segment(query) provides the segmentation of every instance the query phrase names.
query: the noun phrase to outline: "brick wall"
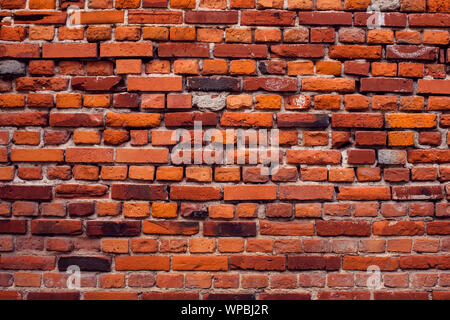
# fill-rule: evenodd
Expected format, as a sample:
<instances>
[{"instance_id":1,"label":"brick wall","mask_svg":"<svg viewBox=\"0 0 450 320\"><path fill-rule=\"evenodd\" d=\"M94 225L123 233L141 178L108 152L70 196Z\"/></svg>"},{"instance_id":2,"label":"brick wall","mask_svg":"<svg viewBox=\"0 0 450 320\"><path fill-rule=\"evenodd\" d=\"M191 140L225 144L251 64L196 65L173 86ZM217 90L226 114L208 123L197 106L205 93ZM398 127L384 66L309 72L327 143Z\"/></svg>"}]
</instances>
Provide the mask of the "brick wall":
<instances>
[{"instance_id":1,"label":"brick wall","mask_svg":"<svg viewBox=\"0 0 450 320\"><path fill-rule=\"evenodd\" d=\"M444 0L355 0L23 0L0 0L0 235L0 298L148 299L273 298L304 299L398 299L450 299L450 187L449 115L450 105L449 49L450 1ZM178 144L171 134L181 127L192 133L195 122L201 122L204 131L217 128L215 140L220 146L237 144L236 135L225 136L226 129L279 129L279 148L271 150L282 166L268 175L264 173L264 155L251 162L255 149L246 148L243 153L244 162L208 164L199 151L181 153L201 161L178 164L173 157ZM81 268L81 289L66 288L71 265ZM236 159L242 149L215 155Z\"/></svg>"}]
</instances>

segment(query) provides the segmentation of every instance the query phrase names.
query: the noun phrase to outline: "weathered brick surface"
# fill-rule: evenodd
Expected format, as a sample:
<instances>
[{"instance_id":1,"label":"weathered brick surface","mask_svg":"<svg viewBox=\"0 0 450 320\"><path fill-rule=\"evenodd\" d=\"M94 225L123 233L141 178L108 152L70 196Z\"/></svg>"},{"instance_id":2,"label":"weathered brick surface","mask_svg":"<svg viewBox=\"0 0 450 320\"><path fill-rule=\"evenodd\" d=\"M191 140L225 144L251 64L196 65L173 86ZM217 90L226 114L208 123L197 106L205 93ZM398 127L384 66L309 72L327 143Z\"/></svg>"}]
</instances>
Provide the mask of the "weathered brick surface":
<instances>
[{"instance_id":1,"label":"weathered brick surface","mask_svg":"<svg viewBox=\"0 0 450 320\"><path fill-rule=\"evenodd\" d=\"M450 9L449 0L319 0L255 1L115 0L65 1L47 0L0 0L0 29L0 299L450 299L450 150L450 114ZM265 138L262 129L279 129L279 149L264 154L242 146ZM83 275L81 290L68 290L65 271L72 265L79 266ZM366 270L375 267L381 270L380 286L374 291L368 286ZM186 143L196 140L198 149L212 141L223 150L177 149L179 141ZM381 3L382 25L374 25L370 4ZM262 169L270 159L279 161L280 169L269 174ZM80 16L67 17L67 5L81 6ZM252 129L254 135L240 138L229 130ZM204 131L193 133L199 121ZM176 129L183 129L177 140ZM211 158L222 160L212 165Z\"/></svg>"}]
</instances>

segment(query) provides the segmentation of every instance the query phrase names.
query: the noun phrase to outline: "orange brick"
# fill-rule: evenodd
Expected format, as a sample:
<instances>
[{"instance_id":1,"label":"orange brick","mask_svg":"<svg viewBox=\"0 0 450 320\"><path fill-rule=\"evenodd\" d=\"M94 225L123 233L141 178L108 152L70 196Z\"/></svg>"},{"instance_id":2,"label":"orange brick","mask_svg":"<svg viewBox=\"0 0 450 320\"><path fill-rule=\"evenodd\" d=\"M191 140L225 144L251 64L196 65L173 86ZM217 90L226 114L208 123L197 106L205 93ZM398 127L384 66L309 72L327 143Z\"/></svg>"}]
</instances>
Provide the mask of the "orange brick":
<instances>
[{"instance_id":1,"label":"orange brick","mask_svg":"<svg viewBox=\"0 0 450 320\"><path fill-rule=\"evenodd\" d=\"M400 100L400 106L399 110L407 110L411 111L416 110L423 110L424 108L425 101L423 97L419 96L410 96L408 97L401 97Z\"/></svg>"},{"instance_id":2,"label":"orange brick","mask_svg":"<svg viewBox=\"0 0 450 320\"><path fill-rule=\"evenodd\" d=\"M46 40L51 41L54 37L55 32L55 28L52 26L31 26L29 30L29 39L32 40Z\"/></svg>"},{"instance_id":3,"label":"orange brick","mask_svg":"<svg viewBox=\"0 0 450 320\"><path fill-rule=\"evenodd\" d=\"M393 63L383 63L375 62L373 63L372 64L372 75L375 76L396 76L397 74L397 64Z\"/></svg>"},{"instance_id":4,"label":"orange brick","mask_svg":"<svg viewBox=\"0 0 450 320\"><path fill-rule=\"evenodd\" d=\"M144 40L153 40L157 41L168 40L169 36L169 29L165 27L143 27L142 31L142 35Z\"/></svg>"},{"instance_id":5,"label":"orange brick","mask_svg":"<svg viewBox=\"0 0 450 320\"><path fill-rule=\"evenodd\" d=\"M227 108L230 109L234 109L249 108L251 107L253 103L253 99L251 95L231 95L227 96Z\"/></svg>"},{"instance_id":6,"label":"orange brick","mask_svg":"<svg viewBox=\"0 0 450 320\"><path fill-rule=\"evenodd\" d=\"M207 42L218 43L223 42L223 34L224 34L223 30L208 28L198 28L197 31L197 41L202 42Z\"/></svg>"},{"instance_id":7,"label":"orange brick","mask_svg":"<svg viewBox=\"0 0 450 320\"><path fill-rule=\"evenodd\" d=\"M40 132L30 131L14 131L13 136L13 140L14 144L21 145L38 145L40 142Z\"/></svg>"},{"instance_id":8,"label":"orange brick","mask_svg":"<svg viewBox=\"0 0 450 320\"><path fill-rule=\"evenodd\" d=\"M128 253L129 249L128 239L102 239L102 244L101 242L102 247L102 251L110 253Z\"/></svg>"},{"instance_id":9,"label":"orange brick","mask_svg":"<svg viewBox=\"0 0 450 320\"><path fill-rule=\"evenodd\" d=\"M198 61L196 60L178 60L174 61L174 73L177 74L199 74L199 68Z\"/></svg>"},{"instance_id":10,"label":"orange brick","mask_svg":"<svg viewBox=\"0 0 450 320\"><path fill-rule=\"evenodd\" d=\"M10 155L11 161L18 162L62 162L64 159L64 151L60 149L12 149Z\"/></svg>"},{"instance_id":11,"label":"orange brick","mask_svg":"<svg viewBox=\"0 0 450 320\"><path fill-rule=\"evenodd\" d=\"M124 287L125 281L125 275L123 274L101 274L99 278L99 286L102 288L108 289L115 288L120 288Z\"/></svg>"},{"instance_id":12,"label":"orange brick","mask_svg":"<svg viewBox=\"0 0 450 320\"><path fill-rule=\"evenodd\" d=\"M317 74L330 75L339 76L341 73L341 62L337 61L320 61L316 63L316 70Z\"/></svg>"},{"instance_id":13,"label":"orange brick","mask_svg":"<svg viewBox=\"0 0 450 320\"><path fill-rule=\"evenodd\" d=\"M85 166L77 165L73 167L73 177L78 180L98 180L99 174L99 168L95 166Z\"/></svg>"},{"instance_id":14,"label":"orange brick","mask_svg":"<svg viewBox=\"0 0 450 320\"><path fill-rule=\"evenodd\" d=\"M215 219L233 219L234 217L234 206L232 205L221 204L217 205L212 205L208 207L209 215L210 218Z\"/></svg>"},{"instance_id":15,"label":"orange brick","mask_svg":"<svg viewBox=\"0 0 450 320\"><path fill-rule=\"evenodd\" d=\"M170 1L170 8L183 9L191 9L195 8L195 1L193 0L174 0Z\"/></svg>"},{"instance_id":16,"label":"orange brick","mask_svg":"<svg viewBox=\"0 0 450 320\"><path fill-rule=\"evenodd\" d=\"M24 107L25 105L25 97L24 95L14 94L1 94L0 97L0 108L13 108Z\"/></svg>"},{"instance_id":17,"label":"orange brick","mask_svg":"<svg viewBox=\"0 0 450 320\"><path fill-rule=\"evenodd\" d=\"M153 166L130 166L129 171L129 177L130 179L141 180L151 181L154 179L154 175L155 169Z\"/></svg>"},{"instance_id":18,"label":"orange brick","mask_svg":"<svg viewBox=\"0 0 450 320\"><path fill-rule=\"evenodd\" d=\"M353 182L355 174L354 173L354 169L352 168L348 168L336 169L332 168L329 172L329 181L336 182Z\"/></svg>"},{"instance_id":19,"label":"orange brick","mask_svg":"<svg viewBox=\"0 0 450 320\"><path fill-rule=\"evenodd\" d=\"M340 0L317 0L316 3L316 9L321 10L342 10L342 4Z\"/></svg>"},{"instance_id":20,"label":"orange brick","mask_svg":"<svg viewBox=\"0 0 450 320\"><path fill-rule=\"evenodd\" d=\"M259 95L255 97L255 108L258 109L280 109L282 104L282 99L280 95Z\"/></svg>"},{"instance_id":21,"label":"orange brick","mask_svg":"<svg viewBox=\"0 0 450 320\"><path fill-rule=\"evenodd\" d=\"M449 44L450 39L450 35L448 31L432 30L424 30L424 35L423 33L424 40L424 44L432 44L445 45Z\"/></svg>"},{"instance_id":22,"label":"orange brick","mask_svg":"<svg viewBox=\"0 0 450 320\"><path fill-rule=\"evenodd\" d=\"M125 166L102 166L101 171L101 178L104 180L125 180L127 176L128 168Z\"/></svg>"},{"instance_id":23,"label":"orange brick","mask_svg":"<svg viewBox=\"0 0 450 320\"><path fill-rule=\"evenodd\" d=\"M144 218L149 216L150 214L150 206L148 202L142 202L144 203L136 202L137 203L129 202L125 202L123 205L123 213L125 217L136 218Z\"/></svg>"},{"instance_id":24,"label":"orange brick","mask_svg":"<svg viewBox=\"0 0 450 320\"><path fill-rule=\"evenodd\" d=\"M410 146L414 145L414 133L412 132L398 131L393 131L388 133L388 142L389 146Z\"/></svg>"},{"instance_id":25,"label":"orange brick","mask_svg":"<svg viewBox=\"0 0 450 320\"><path fill-rule=\"evenodd\" d=\"M81 108L82 104L82 95L80 94L57 94L56 97L56 107L59 108Z\"/></svg>"},{"instance_id":26,"label":"orange brick","mask_svg":"<svg viewBox=\"0 0 450 320\"><path fill-rule=\"evenodd\" d=\"M261 29L257 28L255 31L255 42L277 42L281 41L281 30L279 29Z\"/></svg>"},{"instance_id":27,"label":"orange brick","mask_svg":"<svg viewBox=\"0 0 450 320\"><path fill-rule=\"evenodd\" d=\"M96 209L97 215L102 216L115 216L120 214L121 210L121 206L120 202L101 201L97 201L96 204Z\"/></svg>"},{"instance_id":28,"label":"orange brick","mask_svg":"<svg viewBox=\"0 0 450 320\"><path fill-rule=\"evenodd\" d=\"M283 1L281 0L258 0L257 3L257 8L260 9L274 8L281 9L283 6Z\"/></svg>"},{"instance_id":29,"label":"orange brick","mask_svg":"<svg viewBox=\"0 0 450 320\"><path fill-rule=\"evenodd\" d=\"M226 42L247 43L251 43L252 41L252 33L251 29L243 29L231 28L227 28L225 31L225 40Z\"/></svg>"},{"instance_id":30,"label":"orange brick","mask_svg":"<svg viewBox=\"0 0 450 320\"><path fill-rule=\"evenodd\" d=\"M208 167L187 167L186 170L186 181L199 182L208 182L212 181L212 168Z\"/></svg>"},{"instance_id":31,"label":"orange brick","mask_svg":"<svg viewBox=\"0 0 450 320\"><path fill-rule=\"evenodd\" d=\"M139 59L126 59L128 60L117 59L116 62L116 70L117 74L141 74L142 70L142 61Z\"/></svg>"},{"instance_id":32,"label":"orange brick","mask_svg":"<svg viewBox=\"0 0 450 320\"><path fill-rule=\"evenodd\" d=\"M170 73L170 61L164 60L153 60L146 64L145 68L145 72L148 73L165 74Z\"/></svg>"},{"instance_id":33,"label":"orange brick","mask_svg":"<svg viewBox=\"0 0 450 320\"><path fill-rule=\"evenodd\" d=\"M225 0L200 0L200 8L219 9L225 9L227 5L227 1Z\"/></svg>"},{"instance_id":34,"label":"orange brick","mask_svg":"<svg viewBox=\"0 0 450 320\"><path fill-rule=\"evenodd\" d=\"M170 27L169 33L170 37L170 40L175 41L195 41L196 37L195 27Z\"/></svg>"},{"instance_id":35,"label":"orange brick","mask_svg":"<svg viewBox=\"0 0 450 320\"><path fill-rule=\"evenodd\" d=\"M140 5L141 0L117 0L115 3L115 7L118 9L127 9L138 8Z\"/></svg>"},{"instance_id":36,"label":"orange brick","mask_svg":"<svg viewBox=\"0 0 450 320\"><path fill-rule=\"evenodd\" d=\"M83 104L85 107L92 108L106 108L110 106L110 101L111 99L109 94L85 94L83 98Z\"/></svg>"},{"instance_id":37,"label":"orange brick","mask_svg":"<svg viewBox=\"0 0 450 320\"><path fill-rule=\"evenodd\" d=\"M183 177L183 168L181 167L161 167L161 166L157 168L156 177L157 180L172 181L181 181Z\"/></svg>"},{"instance_id":38,"label":"orange brick","mask_svg":"<svg viewBox=\"0 0 450 320\"><path fill-rule=\"evenodd\" d=\"M123 26L119 26L115 28L115 39L119 41L123 41L127 40L132 41L138 41L140 38L141 34L141 30L139 27Z\"/></svg>"},{"instance_id":39,"label":"orange brick","mask_svg":"<svg viewBox=\"0 0 450 320\"><path fill-rule=\"evenodd\" d=\"M211 74L226 74L228 71L228 66L226 60L215 60L209 59L207 60L203 60L203 65L202 74L208 75Z\"/></svg>"},{"instance_id":40,"label":"orange brick","mask_svg":"<svg viewBox=\"0 0 450 320\"><path fill-rule=\"evenodd\" d=\"M367 43L372 44L389 44L394 42L394 32L391 30L369 30L367 33Z\"/></svg>"},{"instance_id":41,"label":"orange brick","mask_svg":"<svg viewBox=\"0 0 450 320\"><path fill-rule=\"evenodd\" d=\"M177 203L161 203L156 202L152 203L152 217L159 218L173 218L177 217L177 213L178 207Z\"/></svg>"},{"instance_id":42,"label":"orange brick","mask_svg":"<svg viewBox=\"0 0 450 320\"><path fill-rule=\"evenodd\" d=\"M244 249L244 239L240 238L219 238L218 241L218 248L219 252L228 253L233 253L242 252Z\"/></svg>"},{"instance_id":43,"label":"orange brick","mask_svg":"<svg viewBox=\"0 0 450 320\"><path fill-rule=\"evenodd\" d=\"M310 61L292 61L288 62L288 74L291 75L310 75L314 74L314 63Z\"/></svg>"},{"instance_id":44,"label":"orange brick","mask_svg":"<svg viewBox=\"0 0 450 320\"><path fill-rule=\"evenodd\" d=\"M42 178L42 168L38 167L19 167L17 173L20 178L24 180L41 180Z\"/></svg>"},{"instance_id":45,"label":"orange brick","mask_svg":"<svg viewBox=\"0 0 450 320\"><path fill-rule=\"evenodd\" d=\"M318 95L314 96L314 109L323 110L336 110L340 109L341 99L342 98L338 95Z\"/></svg>"},{"instance_id":46,"label":"orange brick","mask_svg":"<svg viewBox=\"0 0 450 320\"><path fill-rule=\"evenodd\" d=\"M189 242L189 249L191 253L207 253L214 252L216 247L216 239L204 238L191 238Z\"/></svg>"},{"instance_id":47,"label":"orange brick","mask_svg":"<svg viewBox=\"0 0 450 320\"><path fill-rule=\"evenodd\" d=\"M86 145L93 144L99 144L101 139L100 134L98 131L86 131L76 130L74 133L74 143L77 144L88 144Z\"/></svg>"},{"instance_id":48,"label":"orange brick","mask_svg":"<svg viewBox=\"0 0 450 320\"><path fill-rule=\"evenodd\" d=\"M0 181L9 181L14 179L15 171L15 167L11 166L7 167L0 167Z\"/></svg>"}]
</instances>

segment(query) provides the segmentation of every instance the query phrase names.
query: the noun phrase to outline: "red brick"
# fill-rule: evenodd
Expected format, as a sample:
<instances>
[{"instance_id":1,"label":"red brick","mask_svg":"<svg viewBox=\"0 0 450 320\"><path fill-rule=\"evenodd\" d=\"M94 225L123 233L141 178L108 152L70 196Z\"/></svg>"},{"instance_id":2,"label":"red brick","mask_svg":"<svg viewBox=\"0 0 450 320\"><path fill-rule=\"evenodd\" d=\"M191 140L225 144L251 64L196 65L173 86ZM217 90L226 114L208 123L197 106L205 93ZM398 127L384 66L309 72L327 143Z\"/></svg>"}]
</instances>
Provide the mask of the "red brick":
<instances>
[{"instance_id":1,"label":"red brick","mask_svg":"<svg viewBox=\"0 0 450 320\"><path fill-rule=\"evenodd\" d=\"M302 256L294 256L290 255L287 262L288 264L287 268L290 270L323 270L332 271L340 269L340 257L336 256L306 256L308 255Z\"/></svg>"},{"instance_id":2,"label":"red brick","mask_svg":"<svg viewBox=\"0 0 450 320\"><path fill-rule=\"evenodd\" d=\"M2 43L4 44L0 44L0 57L5 58L39 58L40 55L39 50L39 45L35 44L8 44Z\"/></svg>"},{"instance_id":3,"label":"red brick","mask_svg":"<svg viewBox=\"0 0 450 320\"><path fill-rule=\"evenodd\" d=\"M238 19L238 15L237 11L230 11L226 12L216 11L187 11L185 15L185 23L215 24L233 24L237 23Z\"/></svg>"},{"instance_id":4,"label":"red brick","mask_svg":"<svg viewBox=\"0 0 450 320\"><path fill-rule=\"evenodd\" d=\"M4 256L0 257L0 265L2 269L9 270L13 269L20 270L39 270L44 271L53 269L55 265L55 257L46 257L32 256L28 256L22 255L24 256Z\"/></svg>"},{"instance_id":5,"label":"red brick","mask_svg":"<svg viewBox=\"0 0 450 320\"><path fill-rule=\"evenodd\" d=\"M182 77L129 77L128 80L128 87L127 87L129 91L181 91L182 87Z\"/></svg>"},{"instance_id":6,"label":"red brick","mask_svg":"<svg viewBox=\"0 0 450 320\"><path fill-rule=\"evenodd\" d=\"M165 10L166 11L146 10L129 10L128 15L128 22L131 24L182 24L182 12L172 12Z\"/></svg>"},{"instance_id":7,"label":"red brick","mask_svg":"<svg viewBox=\"0 0 450 320\"><path fill-rule=\"evenodd\" d=\"M104 163L113 162L113 158L114 154L113 149L107 148L68 148L66 151L66 161L69 162L95 163L95 162Z\"/></svg>"},{"instance_id":8,"label":"red brick","mask_svg":"<svg viewBox=\"0 0 450 320\"><path fill-rule=\"evenodd\" d=\"M390 79L384 78L386 79L362 79L361 86L361 91L364 92L368 91L377 92L412 92L413 88L413 81L405 79Z\"/></svg>"},{"instance_id":9,"label":"red brick","mask_svg":"<svg viewBox=\"0 0 450 320\"><path fill-rule=\"evenodd\" d=\"M332 127L345 128L353 127L360 128L382 128L384 123L382 115L378 114L332 114Z\"/></svg>"},{"instance_id":10,"label":"red brick","mask_svg":"<svg viewBox=\"0 0 450 320\"><path fill-rule=\"evenodd\" d=\"M116 162L121 163L167 163L169 155L168 153L168 149L130 149L125 148L116 150Z\"/></svg>"},{"instance_id":11,"label":"red brick","mask_svg":"<svg viewBox=\"0 0 450 320\"><path fill-rule=\"evenodd\" d=\"M302 200L331 200L334 195L334 188L330 185L322 185L318 186L314 185L306 185L302 186L292 185L284 185L279 187L279 199Z\"/></svg>"},{"instance_id":12,"label":"red brick","mask_svg":"<svg viewBox=\"0 0 450 320\"><path fill-rule=\"evenodd\" d=\"M357 236L361 237L366 236L370 236L371 231L369 223L364 221L359 222L353 221L317 221L316 226L317 234L321 236Z\"/></svg>"},{"instance_id":13,"label":"red brick","mask_svg":"<svg viewBox=\"0 0 450 320\"><path fill-rule=\"evenodd\" d=\"M266 256L252 256L238 255L234 255L230 257L230 269L251 270L255 270L262 271L266 270L271 271L269 270L278 271L284 271L286 263L284 256L273 256L269 258Z\"/></svg>"},{"instance_id":14,"label":"red brick","mask_svg":"<svg viewBox=\"0 0 450 320\"><path fill-rule=\"evenodd\" d=\"M293 26L296 16L294 12L284 11L268 11L243 11L241 18L241 25L270 25L289 26Z\"/></svg>"},{"instance_id":15,"label":"red brick","mask_svg":"<svg viewBox=\"0 0 450 320\"><path fill-rule=\"evenodd\" d=\"M120 77L112 76L110 77L73 77L71 82L72 84L72 88L77 90L90 91L109 91L119 83L121 79Z\"/></svg>"},{"instance_id":16,"label":"red brick","mask_svg":"<svg viewBox=\"0 0 450 320\"><path fill-rule=\"evenodd\" d=\"M381 51L382 51L380 46L373 46L351 45L335 45L330 47L329 51L330 50L329 54L330 58L337 59L381 59Z\"/></svg>"},{"instance_id":17,"label":"red brick","mask_svg":"<svg viewBox=\"0 0 450 320\"><path fill-rule=\"evenodd\" d=\"M418 82L418 93L433 94L450 94L450 81L446 80L429 80L419 79Z\"/></svg>"},{"instance_id":18,"label":"red brick","mask_svg":"<svg viewBox=\"0 0 450 320\"><path fill-rule=\"evenodd\" d=\"M305 222L282 222L260 221L260 229L261 234L266 235L291 236L297 236L314 235L314 227L313 223Z\"/></svg>"},{"instance_id":19,"label":"red brick","mask_svg":"<svg viewBox=\"0 0 450 320\"><path fill-rule=\"evenodd\" d=\"M339 192L337 198L341 200L391 200L391 195L390 188L381 186L374 186L372 187L339 187Z\"/></svg>"},{"instance_id":20,"label":"red brick","mask_svg":"<svg viewBox=\"0 0 450 320\"><path fill-rule=\"evenodd\" d=\"M284 57L315 58L319 58L324 56L324 45L317 45L311 44L313 45L301 44L281 44L279 45L272 45L270 49L274 53L279 56Z\"/></svg>"},{"instance_id":21,"label":"red brick","mask_svg":"<svg viewBox=\"0 0 450 320\"><path fill-rule=\"evenodd\" d=\"M329 150L323 150L325 151L317 150L303 150L305 151L297 150L288 150L286 154L287 159L287 163L294 164L305 164L316 165L341 164L341 154L339 151Z\"/></svg>"},{"instance_id":22,"label":"red brick","mask_svg":"<svg viewBox=\"0 0 450 320\"><path fill-rule=\"evenodd\" d=\"M173 270L185 270L192 271L190 270L203 271L221 271L228 270L228 257L220 256L173 256L172 266Z\"/></svg>"},{"instance_id":23,"label":"red brick","mask_svg":"<svg viewBox=\"0 0 450 320\"><path fill-rule=\"evenodd\" d=\"M364 256L366 257L358 256L345 256L343 259L343 263L342 268L345 270L359 270L366 271L370 265L375 265L379 266L380 270L387 271L392 271L396 270L399 266L399 259L394 257L376 257Z\"/></svg>"}]
</instances>

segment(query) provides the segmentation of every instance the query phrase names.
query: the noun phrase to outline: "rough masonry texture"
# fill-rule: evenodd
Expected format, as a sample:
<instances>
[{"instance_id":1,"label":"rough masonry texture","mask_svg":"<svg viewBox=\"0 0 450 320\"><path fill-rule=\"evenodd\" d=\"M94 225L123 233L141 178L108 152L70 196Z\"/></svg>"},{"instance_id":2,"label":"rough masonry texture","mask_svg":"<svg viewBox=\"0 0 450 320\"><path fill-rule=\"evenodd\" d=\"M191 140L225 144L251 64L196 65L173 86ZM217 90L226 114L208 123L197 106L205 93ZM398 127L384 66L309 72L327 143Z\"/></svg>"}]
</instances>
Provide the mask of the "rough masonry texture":
<instances>
[{"instance_id":1,"label":"rough masonry texture","mask_svg":"<svg viewBox=\"0 0 450 320\"><path fill-rule=\"evenodd\" d=\"M450 299L450 133L450 51L449 46L450 0L81 0L0 0L0 299ZM266 176L261 170L264 158L249 164L253 150L246 150L244 163L209 164L200 156L200 163L175 164L172 152L178 142L171 134L178 129L194 130L194 122L202 122L203 130L218 129L224 136L215 143L234 145L238 140L225 138L226 129L279 129L279 171ZM81 288L67 289L68 270L75 265L81 269ZM374 267L379 269L379 286L368 286L369 282ZM228 155L232 160L240 150Z\"/></svg>"}]
</instances>

